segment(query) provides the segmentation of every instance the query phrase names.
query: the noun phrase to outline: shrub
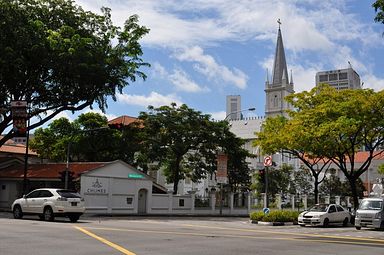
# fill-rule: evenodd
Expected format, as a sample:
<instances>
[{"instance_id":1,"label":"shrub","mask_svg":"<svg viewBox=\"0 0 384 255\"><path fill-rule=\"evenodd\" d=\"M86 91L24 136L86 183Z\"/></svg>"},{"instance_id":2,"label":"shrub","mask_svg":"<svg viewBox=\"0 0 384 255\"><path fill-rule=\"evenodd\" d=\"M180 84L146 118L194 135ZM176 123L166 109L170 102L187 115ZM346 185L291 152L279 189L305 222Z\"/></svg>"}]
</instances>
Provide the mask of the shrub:
<instances>
[{"instance_id":1,"label":"shrub","mask_svg":"<svg viewBox=\"0 0 384 255\"><path fill-rule=\"evenodd\" d=\"M252 212L250 215L250 219L254 221L261 221L263 219L264 215L265 214L261 211L255 211L257 212Z\"/></svg>"},{"instance_id":2,"label":"shrub","mask_svg":"<svg viewBox=\"0 0 384 255\"><path fill-rule=\"evenodd\" d=\"M297 220L299 213L298 211L284 210L273 210L268 214L264 215L264 213L260 211L251 213L250 215L250 219L255 221L274 222L293 222L297 221Z\"/></svg>"}]
</instances>

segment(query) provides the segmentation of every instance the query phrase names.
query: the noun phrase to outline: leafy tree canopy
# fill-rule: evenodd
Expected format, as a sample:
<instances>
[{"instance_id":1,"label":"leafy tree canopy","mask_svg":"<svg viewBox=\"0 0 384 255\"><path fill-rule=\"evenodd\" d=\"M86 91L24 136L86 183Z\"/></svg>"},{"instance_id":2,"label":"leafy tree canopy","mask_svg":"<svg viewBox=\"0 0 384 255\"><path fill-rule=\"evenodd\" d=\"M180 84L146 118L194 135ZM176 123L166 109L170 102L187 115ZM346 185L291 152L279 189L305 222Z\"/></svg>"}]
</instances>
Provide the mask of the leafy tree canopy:
<instances>
[{"instance_id":1,"label":"leafy tree canopy","mask_svg":"<svg viewBox=\"0 0 384 255\"><path fill-rule=\"evenodd\" d=\"M245 157L249 155L242 147L242 141L229 131L229 127L227 122L214 122L210 120L210 116L194 110L185 105L178 107L175 103L170 106L162 106L158 108L149 107L147 112L142 112L139 117L143 122L143 130L142 134L143 148L139 157L145 158L146 162L157 162L163 170L168 183L174 183L174 188L173 193L177 193L179 181L188 177L193 181L197 181L208 176L216 171L217 164L217 153L220 149L229 156L229 165L231 169L230 182L234 187L241 182L249 182L249 180L241 180L240 175L243 178L249 178L248 167L245 163Z\"/></svg>"},{"instance_id":2,"label":"leafy tree canopy","mask_svg":"<svg viewBox=\"0 0 384 255\"><path fill-rule=\"evenodd\" d=\"M377 0L372 6L374 7L376 14L377 12L375 19L376 22L380 22L384 24L384 0Z\"/></svg>"},{"instance_id":3,"label":"leafy tree canopy","mask_svg":"<svg viewBox=\"0 0 384 255\"><path fill-rule=\"evenodd\" d=\"M96 103L103 112L107 106L107 96L115 100L116 93L121 92L130 82L134 82L138 77L145 79L146 75L138 69L143 66L149 66L141 59L142 51L139 41L149 30L145 27L138 25L138 16L133 15L128 18L122 28L112 25L110 8L102 8L102 14L96 14L82 9L71 0L11 0L0 2L0 120L0 134L13 123L9 104L14 100L27 100L30 110L29 117L38 117L39 121L31 125L30 129L40 126L61 112L66 110L75 111L83 109ZM15 135L11 129L0 141L0 146Z\"/></svg>"},{"instance_id":4,"label":"leafy tree canopy","mask_svg":"<svg viewBox=\"0 0 384 255\"><path fill-rule=\"evenodd\" d=\"M56 161L66 161L68 149L70 153L70 161L112 161L118 159L122 160L132 165L137 165L134 156L135 152L139 151L140 144L139 140L139 128L134 125L125 126L122 131L112 130L107 127L108 122L105 116L95 113L90 112L80 115L72 124L67 118L62 118L55 120L46 128L38 128L35 132L35 136L30 142L30 148L36 151L40 157Z\"/></svg>"},{"instance_id":5,"label":"leafy tree canopy","mask_svg":"<svg viewBox=\"0 0 384 255\"><path fill-rule=\"evenodd\" d=\"M384 91L376 92L368 89L354 90L343 90L339 91L327 85L320 85L308 92L304 92L290 95L286 100L293 105L296 110L289 113L293 121L300 120L305 136L309 133L313 135L312 147L309 151L314 157L327 158L331 160L344 174L350 184L354 200L354 205L358 206L358 196L356 186L356 182L361 175L367 170L372 160L384 151L378 150L384 141ZM361 165L356 166L355 163L357 153L364 147L367 155Z\"/></svg>"}]
</instances>

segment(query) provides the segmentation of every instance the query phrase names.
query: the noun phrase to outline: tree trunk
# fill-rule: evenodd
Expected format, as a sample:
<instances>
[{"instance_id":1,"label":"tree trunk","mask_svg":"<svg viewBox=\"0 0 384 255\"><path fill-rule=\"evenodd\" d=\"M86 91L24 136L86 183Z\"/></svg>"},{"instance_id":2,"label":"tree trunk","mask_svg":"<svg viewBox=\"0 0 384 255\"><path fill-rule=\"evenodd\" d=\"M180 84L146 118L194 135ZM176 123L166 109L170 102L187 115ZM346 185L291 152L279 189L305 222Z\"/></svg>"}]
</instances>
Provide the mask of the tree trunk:
<instances>
[{"instance_id":1,"label":"tree trunk","mask_svg":"<svg viewBox=\"0 0 384 255\"><path fill-rule=\"evenodd\" d=\"M178 183L180 179L180 165L181 159L177 158L175 164L174 172L173 175L174 173L173 180L173 194L176 195L178 191Z\"/></svg>"},{"instance_id":2,"label":"tree trunk","mask_svg":"<svg viewBox=\"0 0 384 255\"><path fill-rule=\"evenodd\" d=\"M349 175L348 180L350 184L352 194L353 198L353 205L355 210L357 210L358 206L358 198L356 184L356 178L354 176L350 176Z\"/></svg>"},{"instance_id":3,"label":"tree trunk","mask_svg":"<svg viewBox=\"0 0 384 255\"><path fill-rule=\"evenodd\" d=\"M319 203L318 198L319 189L318 191L319 185L318 176L314 176L315 179L314 184L314 190L315 200L315 204L318 204Z\"/></svg>"}]
</instances>

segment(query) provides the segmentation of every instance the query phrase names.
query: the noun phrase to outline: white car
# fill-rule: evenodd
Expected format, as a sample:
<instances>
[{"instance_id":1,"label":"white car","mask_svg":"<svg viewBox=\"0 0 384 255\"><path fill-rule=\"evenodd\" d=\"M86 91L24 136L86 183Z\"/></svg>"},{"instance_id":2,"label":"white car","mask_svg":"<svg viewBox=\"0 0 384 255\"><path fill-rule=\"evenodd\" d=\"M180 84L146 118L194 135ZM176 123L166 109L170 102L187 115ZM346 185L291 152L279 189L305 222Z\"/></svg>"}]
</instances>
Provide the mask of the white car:
<instances>
[{"instance_id":1,"label":"white car","mask_svg":"<svg viewBox=\"0 0 384 255\"><path fill-rule=\"evenodd\" d=\"M301 213L298 218L298 223L300 226L311 225L317 225L327 227L331 224L336 223L342 224L343 226L347 226L350 221L351 215L346 209L339 205L333 204L317 204L308 210Z\"/></svg>"},{"instance_id":2,"label":"white car","mask_svg":"<svg viewBox=\"0 0 384 255\"><path fill-rule=\"evenodd\" d=\"M38 215L40 219L48 221L53 221L55 216L67 216L71 222L76 222L85 211L84 199L77 193L73 191L62 189L43 188L34 190L28 194L14 201L11 208L15 219L21 219L25 215Z\"/></svg>"}]
</instances>

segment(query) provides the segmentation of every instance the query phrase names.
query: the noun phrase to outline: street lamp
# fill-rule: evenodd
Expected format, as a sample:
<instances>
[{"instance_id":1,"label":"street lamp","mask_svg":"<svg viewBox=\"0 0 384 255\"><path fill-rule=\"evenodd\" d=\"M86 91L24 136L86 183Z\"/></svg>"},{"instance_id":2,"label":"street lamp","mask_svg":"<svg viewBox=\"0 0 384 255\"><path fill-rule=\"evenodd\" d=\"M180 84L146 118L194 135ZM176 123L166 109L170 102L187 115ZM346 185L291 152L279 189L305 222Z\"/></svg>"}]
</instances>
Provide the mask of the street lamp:
<instances>
[{"instance_id":1,"label":"street lamp","mask_svg":"<svg viewBox=\"0 0 384 255\"><path fill-rule=\"evenodd\" d=\"M230 112L224 119L224 120L228 120L226 119L233 114L240 113L246 111L254 111L257 109L253 107L252 108L244 109L237 111Z\"/></svg>"},{"instance_id":2,"label":"street lamp","mask_svg":"<svg viewBox=\"0 0 384 255\"><path fill-rule=\"evenodd\" d=\"M69 167L70 159L70 150L73 136L76 135L83 133L94 131L104 130L106 129L110 129L110 127L101 127L99 128L89 129L81 130L76 133L72 133L69 139L68 145L67 146L66 165L65 171L64 188L67 189L68 189L69 181Z\"/></svg>"}]
</instances>

